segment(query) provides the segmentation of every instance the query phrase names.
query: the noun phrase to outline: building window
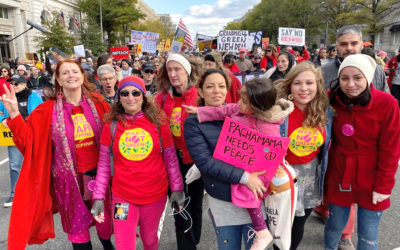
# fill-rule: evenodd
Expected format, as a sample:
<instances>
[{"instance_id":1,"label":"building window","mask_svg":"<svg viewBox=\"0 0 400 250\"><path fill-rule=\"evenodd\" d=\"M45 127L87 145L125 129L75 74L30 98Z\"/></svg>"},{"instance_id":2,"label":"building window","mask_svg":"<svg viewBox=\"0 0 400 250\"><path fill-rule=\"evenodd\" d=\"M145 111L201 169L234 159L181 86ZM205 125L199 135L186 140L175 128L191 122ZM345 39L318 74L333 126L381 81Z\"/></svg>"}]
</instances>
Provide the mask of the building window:
<instances>
[{"instance_id":1,"label":"building window","mask_svg":"<svg viewBox=\"0 0 400 250\"><path fill-rule=\"evenodd\" d=\"M6 8L0 7L0 18L8 19L8 9Z\"/></svg>"},{"instance_id":2,"label":"building window","mask_svg":"<svg viewBox=\"0 0 400 250\"><path fill-rule=\"evenodd\" d=\"M393 32L393 36L394 38L393 43L396 44L400 44L400 31L395 31L397 32Z\"/></svg>"}]
</instances>

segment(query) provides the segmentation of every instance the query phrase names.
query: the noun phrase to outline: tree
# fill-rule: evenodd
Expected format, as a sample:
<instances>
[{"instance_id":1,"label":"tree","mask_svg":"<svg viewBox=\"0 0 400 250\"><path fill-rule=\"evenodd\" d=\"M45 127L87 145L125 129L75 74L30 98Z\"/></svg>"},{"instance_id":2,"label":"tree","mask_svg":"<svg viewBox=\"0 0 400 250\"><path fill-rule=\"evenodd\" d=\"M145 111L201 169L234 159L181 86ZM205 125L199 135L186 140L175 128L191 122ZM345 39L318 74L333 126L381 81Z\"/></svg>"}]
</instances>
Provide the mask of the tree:
<instances>
[{"instance_id":1,"label":"tree","mask_svg":"<svg viewBox=\"0 0 400 250\"><path fill-rule=\"evenodd\" d=\"M242 23L237 21L231 21L233 22L229 22L225 27L225 30L241 30Z\"/></svg>"},{"instance_id":2,"label":"tree","mask_svg":"<svg viewBox=\"0 0 400 250\"><path fill-rule=\"evenodd\" d=\"M106 49L105 42L104 44L101 40L101 36L100 27L98 23L96 23L96 21L91 18L87 17L85 20L86 24L84 28L82 25L81 36L81 43L85 45L85 48L92 50L93 55L100 55L104 53Z\"/></svg>"},{"instance_id":3,"label":"tree","mask_svg":"<svg viewBox=\"0 0 400 250\"><path fill-rule=\"evenodd\" d=\"M146 16L136 9L135 5L137 0L79 0L78 4L81 11L94 20L100 24L100 1L102 2L102 22L104 31L107 33L108 41L108 46L110 47L115 44L117 39L116 32L121 31L124 24L128 25L133 22L145 17Z\"/></svg>"},{"instance_id":4,"label":"tree","mask_svg":"<svg viewBox=\"0 0 400 250\"><path fill-rule=\"evenodd\" d=\"M66 27L62 25L61 21L58 19L59 13L53 11L51 20L43 23L44 27L50 32L46 33L42 33L42 35L34 39L40 48L38 51L40 53L45 53L52 47L58 48L68 54L73 54L73 46L76 45L76 38L68 32Z\"/></svg>"},{"instance_id":5,"label":"tree","mask_svg":"<svg viewBox=\"0 0 400 250\"><path fill-rule=\"evenodd\" d=\"M174 37L174 30L169 26L160 22L159 20L145 20L147 21L140 22L136 22L131 26L136 30L152 32L159 33L160 40L161 39L173 39Z\"/></svg>"},{"instance_id":6,"label":"tree","mask_svg":"<svg viewBox=\"0 0 400 250\"><path fill-rule=\"evenodd\" d=\"M343 13L337 18L345 23L350 23L363 24L367 25L365 32L370 35L371 41L375 41L375 35L383 30L385 26L390 25L386 20L385 22L385 17L399 10L400 4L400 0L350 0L349 3L356 7L356 11L352 13Z\"/></svg>"}]
</instances>

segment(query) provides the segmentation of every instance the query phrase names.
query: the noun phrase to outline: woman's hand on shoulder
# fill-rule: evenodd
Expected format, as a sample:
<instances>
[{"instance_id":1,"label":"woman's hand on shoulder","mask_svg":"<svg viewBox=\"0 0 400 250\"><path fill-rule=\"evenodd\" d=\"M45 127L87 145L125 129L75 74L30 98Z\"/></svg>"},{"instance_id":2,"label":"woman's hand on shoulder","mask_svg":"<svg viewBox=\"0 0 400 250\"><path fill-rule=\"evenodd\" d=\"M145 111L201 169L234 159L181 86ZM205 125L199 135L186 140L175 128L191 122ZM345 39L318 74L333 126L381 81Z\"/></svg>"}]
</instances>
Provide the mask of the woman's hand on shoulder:
<instances>
[{"instance_id":1,"label":"woman's hand on shoulder","mask_svg":"<svg viewBox=\"0 0 400 250\"><path fill-rule=\"evenodd\" d=\"M190 105L182 105L182 107L184 107L186 112L192 114L198 114L198 112L197 107Z\"/></svg>"}]
</instances>

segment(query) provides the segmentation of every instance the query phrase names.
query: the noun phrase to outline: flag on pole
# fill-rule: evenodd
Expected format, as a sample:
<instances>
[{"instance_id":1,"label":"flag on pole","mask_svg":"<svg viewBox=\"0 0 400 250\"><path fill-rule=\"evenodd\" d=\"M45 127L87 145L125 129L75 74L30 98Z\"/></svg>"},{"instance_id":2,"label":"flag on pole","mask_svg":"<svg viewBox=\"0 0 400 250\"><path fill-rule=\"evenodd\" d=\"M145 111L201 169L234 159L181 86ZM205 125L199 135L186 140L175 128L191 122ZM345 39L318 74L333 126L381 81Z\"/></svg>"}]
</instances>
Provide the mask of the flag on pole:
<instances>
[{"instance_id":1,"label":"flag on pole","mask_svg":"<svg viewBox=\"0 0 400 250\"><path fill-rule=\"evenodd\" d=\"M63 12L61 11L60 15L59 15L58 19L64 27L65 25L65 21Z\"/></svg>"},{"instance_id":2,"label":"flag on pole","mask_svg":"<svg viewBox=\"0 0 400 250\"><path fill-rule=\"evenodd\" d=\"M79 30L80 28L79 22L77 17L74 18L74 23L77 29Z\"/></svg>"},{"instance_id":3,"label":"flag on pole","mask_svg":"<svg viewBox=\"0 0 400 250\"><path fill-rule=\"evenodd\" d=\"M191 48L193 48L193 42L190 34L189 31L186 26L183 22L182 19L180 19L175 36L179 38L180 37L184 37L184 41L187 46Z\"/></svg>"}]
</instances>

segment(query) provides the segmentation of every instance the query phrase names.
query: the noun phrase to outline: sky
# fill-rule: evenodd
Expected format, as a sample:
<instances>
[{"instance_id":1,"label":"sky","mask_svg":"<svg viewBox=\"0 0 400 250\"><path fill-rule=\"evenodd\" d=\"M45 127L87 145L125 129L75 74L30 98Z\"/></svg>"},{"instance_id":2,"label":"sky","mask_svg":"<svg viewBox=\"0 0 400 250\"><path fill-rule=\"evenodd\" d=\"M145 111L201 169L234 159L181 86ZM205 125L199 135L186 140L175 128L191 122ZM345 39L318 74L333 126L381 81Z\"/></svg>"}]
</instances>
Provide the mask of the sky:
<instances>
[{"instance_id":1,"label":"sky","mask_svg":"<svg viewBox=\"0 0 400 250\"><path fill-rule=\"evenodd\" d=\"M172 22L177 25L180 17L189 30L193 40L196 33L207 35L216 36L221 29L229 22L241 17L250 9L255 5L261 2L261 0L183 0L167 1L165 0L144 0L144 2L158 14L171 14Z\"/></svg>"}]
</instances>

